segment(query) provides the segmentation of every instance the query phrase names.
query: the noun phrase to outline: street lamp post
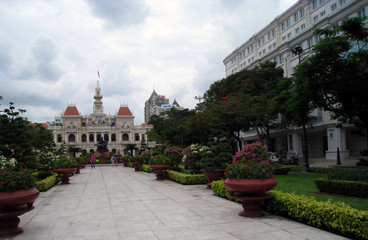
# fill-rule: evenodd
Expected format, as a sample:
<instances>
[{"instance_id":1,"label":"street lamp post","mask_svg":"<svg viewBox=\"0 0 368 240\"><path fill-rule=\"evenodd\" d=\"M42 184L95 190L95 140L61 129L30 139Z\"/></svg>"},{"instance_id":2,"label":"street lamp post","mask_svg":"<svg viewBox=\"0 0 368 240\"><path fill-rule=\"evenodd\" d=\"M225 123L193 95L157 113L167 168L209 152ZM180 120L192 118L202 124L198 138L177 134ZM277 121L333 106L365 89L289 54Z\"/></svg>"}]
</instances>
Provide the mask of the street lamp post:
<instances>
[{"instance_id":1,"label":"street lamp post","mask_svg":"<svg viewBox=\"0 0 368 240\"><path fill-rule=\"evenodd\" d=\"M302 127L303 131L302 132L302 143L303 161L303 166L302 171L307 172L309 172L310 171L308 158L308 148L307 139L305 121L305 117L303 120ZM291 49L292 53L298 55L298 61L299 59L298 66L301 62L301 54L303 51L302 47L301 46L297 46L297 47Z\"/></svg>"},{"instance_id":2,"label":"street lamp post","mask_svg":"<svg viewBox=\"0 0 368 240\"><path fill-rule=\"evenodd\" d=\"M200 95L196 96L193 98L199 101L200 104L202 102L200 101L204 98Z\"/></svg>"}]
</instances>

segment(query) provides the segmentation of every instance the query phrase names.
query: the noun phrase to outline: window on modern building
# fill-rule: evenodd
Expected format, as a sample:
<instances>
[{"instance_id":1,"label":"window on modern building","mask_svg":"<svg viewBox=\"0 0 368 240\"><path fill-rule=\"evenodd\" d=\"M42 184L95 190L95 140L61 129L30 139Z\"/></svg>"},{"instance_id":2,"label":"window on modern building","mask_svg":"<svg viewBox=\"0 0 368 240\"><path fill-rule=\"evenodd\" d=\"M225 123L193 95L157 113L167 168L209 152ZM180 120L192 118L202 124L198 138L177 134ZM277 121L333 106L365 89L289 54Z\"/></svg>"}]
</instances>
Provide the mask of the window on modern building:
<instances>
[{"instance_id":1,"label":"window on modern building","mask_svg":"<svg viewBox=\"0 0 368 240\"><path fill-rule=\"evenodd\" d=\"M116 141L116 136L117 135L113 134L111 136L111 141L114 142Z\"/></svg>"},{"instance_id":2,"label":"window on modern building","mask_svg":"<svg viewBox=\"0 0 368 240\"><path fill-rule=\"evenodd\" d=\"M296 35L298 32L299 34L299 28L298 26L295 30Z\"/></svg>"},{"instance_id":3,"label":"window on modern building","mask_svg":"<svg viewBox=\"0 0 368 240\"><path fill-rule=\"evenodd\" d=\"M317 0L313 0L313 4L312 2L313 6L313 10L314 9L318 7L318 3Z\"/></svg>"},{"instance_id":4,"label":"window on modern building","mask_svg":"<svg viewBox=\"0 0 368 240\"><path fill-rule=\"evenodd\" d=\"M254 57L252 55L251 61L253 62L254 61Z\"/></svg>"},{"instance_id":5,"label":"window on modern building","mask_svg":"<svg viewBox=\"0 0 368 240\"><path fill-rule=\"evenodd\" d=\"M317 35L315 37L315 44L318 44L319 42L320 37L321 36Z\"/></svg>"},{"instance_id":6,"label":"window on modern building","mask_svg":"<svg viewBox=\"0 0 368 240\"><path fill-rule=\"evenodd\" d=\"M280 64L284 63L284 60L283 55L280 55L279 58L279 62Z\"/></svg>"},{"instance_id":7,"label":"window on modern building","mask_svg":"<svg viewBox=\"0 0 368 240\"><path fill-rule=\"evenodd\" d=\"M275 30L273 28L272 33L272 37L275 37Z\"/></svg>"},{"instance_id":8,"label":"window on modern building","mask_svg":"<svg viewBox=\"0 0 368 240\"><path fill-rule=\"evenodd\" d=\"M327 12L323 11L320 13L321 17L323 17L326 13Z\"/></svg>"},{"instance_id":9,"label":"window on modern building","mask_svg":"<svg viewBox=\"0 0 368 240\"><path fill-rule=\"evenodd\" d=\"M359 18L364 19L366 17L366 13L365 8L362 8L362 9L358 11L358 14Z\"/></svg>"},{"instance_id":10,"label":"window on modern building","mask_svg":"<svg viewBox=\"0 0 368 240\"><path fill-rule=\"evenodd\" d=\"M273 60L273 63L274 61L277 65L277 58L276 56Z\"/></svg>"},{"instance_id":11,"label":"window on modern building","mask_svg":"<svg viewBox=\"0 0 368 240\"><path fill-rule=\"evenodd\" d=\"M250 63L251 59L248 59L248 63Z\"/></svg>"},{"instance_id":12,"label":"window on modern building","mask_svg":"<svg viewBox=\"0 0 368 240\"><path fill-rule=\"evenodd\" d=\"M136 133L135 136L135 141L140 141L140 137L138 133Z\"/></svg>"},{"instance_id":13,"label":"window on modern building","mask_svg":"<svg viewBox=\"0 0 368 240\"><path fill-rule=\"evenodd\" d=\"M287 36L289 38L291 38L291 33L288 33Z\"/></svg>"},{"instance_id":14,"label":"window on modern building","mask_svg":"<svg viewBox=\"0 0 368 240\"><path fill-rule=\"evenodd\" d=\"M289 27L290 27L290 18L286 20L286 26Z\"/></svg>"},{"instance_id":15,"label":"window on modern building","mask_svg":"<svg viewBox=\"0 0 368 240\"><path fill-rule=\"evenodd\" d=\"M274 42L273 45L274 49L276 46L276 42Z\"/></svg>"},{"instance_id":16,"label":"window on modern building","mask_svg":"<svg viewBox=\"0 0 368 240\"><path fill-rule=\"evenodd\" d=\"M318 22L318 15L313 18L314 23Z\"/></svg>"},{"instance_id":17,"label":"window on modern building","mask_svg":"<svg viewBox=\"0 0 368 240\"><path fill-rule=\"evenodd\" d=\"M87 141L87 137L86 134L82 134L82 142L86 142Z\"/></svg>"},{"instance_id":18,"label":"window on modern building","mask_svg":"<svg viewBox=\"0 0 368 240\"><path fill-rule=\"evenodd\" d=\"M268 40L272 39L271 38L271 33L270 31L267 35Z\"/></svg>"},{"instance_id":19,"label":"window on modern building","mask_svg":"<svg viewBox=\"0 0 368 240\"><path fill-rule=\"evenodd\" d=\"M70 134L68 137L68 142L75 142L76 141L75 136L74 134Z\"/></svg>"},{"instance_id":20,"label":"window on modern building","mask_svg":"<svg viewBox=\"0 0 368 240\"><path fill-rule=\"evenodd\" d=\"M340 6L343 6L346 2L346 0L339 0Z\"/></svg>"},{"instance_id":21,"label":"window on modern building","mask_svg":"<svg viewBox=\"0 0 368 240\"><path fill-rule=\"evenodd\" d=\"M109 135L108 134L104 134L104 139L105 141L109 141Z\"/></svg>"},{"instance_id":22,"label":"window on modern building","mask_svg":"<svg viewBox=\"0 0 368 240\"><path fill-rule=\"evenodd\" d=\"M331 11L335 11L337 9L337 5L335 2L332 6L331 4Z\"/></svg>"},{"instance_id":23,"label":"window on modern building","mask_svg":"<svg viewBox=\"0 0 368 240\"><path fill-rule=\"evenodd\" d=\"M301 30L304 30L305 28L305 24L302 24L301 26Z\"/></svg>"},{"instance_id":24,"label":"window on modern building","mask_svg":"<svg viewBox=\"0 0 368 240\"><path fill-rule=\"evenodd\" d=\"M266 53L266 49L263 49L262 53L263 52L264 55Z\"/></svg>"},{"instance_id":25,"label":"window on modern building","mask_svg":"<svg viewBox=\"0 0 368 240\"><path fill-rule=\"evenodd\" d=\"M286 36L283 36L282 39L284 42L286 40Z\"/></svg>"},{"instance_id":26,"label":"window on modern building","mask_svg":"<svg viewBox=\"0 0 368 240\"><path fill-rule=\"evenodd\" d=\"M325 2L325 0L320 0L320 5L324 4Z\"/></svg>"},{"instance_id":27,"label":"window on modern building","mask_svg":"<svg viewBox=\"0 0 368 240\"><path fill-rule=\"evenodd\" d=\"M253 52L253 45L251 45L251 52Z\"/></svg>"},{"instance_id":28,"label":"window on modern building","mask_svg":"<svg viewBox=\"0 0 368 240\"><path fill-rule=\"evenodd\" d=\"M259 56L263 55L262 54L261 50L259 53Z\"/></svg>"},{"instance_id":29,"label":"window on modern building","mask_svg":"<svg viewBox=\"0 0 368 240\"><path fill-rule=\"evenodd\" d=\"M94 142L94 135L93 134L89 134L89 142Z\"/></svg>"},{"instance_id":30,"label":"window on modern building","mask_svg":"<svg viewBox=\"0 0 368 240\"><path fill-rule=\"evenodd\" d=\"M300 12L300 18L304 17L304 9L301 9Z\"/></svg>"},{"instance_id":31,"label":"window on modern building","mask_svg":"<svg viewBox=\"0 0 368 240\"><path fill-rule=\"evenodd\" d=\"M272 48L272 45L269 45L268 50L269 48L269 52Z\"/></svg>"},{"instance_id":32,"label":"window on modern building","mask_svg":"<svg viewBox=\"0 0 368 240\"><path fill-rule=\"evenodd\" d=\"M262 44L266 43L265 42L265 36L263 36L262 39Z\"/></svg>"},{"instance_id":33,"label":"window on modern building","mask_svg":"<svg viewBox=\"0 0 368 240\"><path fill-rule=\"evenodd\" d=\"M62 142L62 136L63 135L59 134L57 136L57 142Z\"/></svg>"},{"instance_id":34,"label":"window on modern building","mask_svg":"<svg viewBox=\"0 0 368 240\"><path fill-rule=\"evenodd\" d=\"M308 41L308 48L314 47L313 46L313 38L309 38Z\"/></svg>"},{"instance_id":35,"label":"window on modern building","mask_svg":"<svg viewBox=\"0 0 368 240\"><path fill-rule=\"evenodd\" d=\"M258 40L258 46L261 46L261 40Z\"/></svg>"},{"instance_id":36,"label":"window on modern building","mask_svg":"<svg viewBox=\"0 0 368 240\"><path fill-rule=\"evenodd\" d=\"M285 30L285 23L282 23L281 26L282 30Z\"/></svg>"},{"instance_id":37,"label":"window on modern building","mask_svg":"<svg viewBox=\"0 0 368 240\"><path fill-rule=\"evenodd\" d=\"M299 15L297 11L294 15L294 21L297 22L299 18Z\"/></svg>"},{"instance_id":38,"label":"window on modern building","mask_svg":"<svg viewBox=\"0 0 368 240\"><path fill-rule=\"evenodd\" d=\"M247 51L248 55L250 52L250 48L248 46Z\"/></svg>"}]
</instances>

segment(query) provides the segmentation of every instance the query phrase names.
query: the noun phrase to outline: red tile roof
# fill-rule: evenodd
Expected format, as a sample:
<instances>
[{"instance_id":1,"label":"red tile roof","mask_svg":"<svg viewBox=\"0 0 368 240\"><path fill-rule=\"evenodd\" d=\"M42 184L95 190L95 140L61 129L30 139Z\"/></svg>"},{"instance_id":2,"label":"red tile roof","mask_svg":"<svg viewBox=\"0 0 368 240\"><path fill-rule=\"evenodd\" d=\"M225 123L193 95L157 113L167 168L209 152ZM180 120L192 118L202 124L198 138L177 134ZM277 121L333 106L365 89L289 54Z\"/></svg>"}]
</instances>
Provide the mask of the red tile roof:
<instances>
[{"instance_id":1,"label":"red tile roof","mask_svg":"<svg viewBox=\"0 0 368 240\"><path fill-rule=\"evenodd\" d=\"M78 110L76 106L68 106L64 113L64 116L78 116L80 115Z\"/></svg>"},{"instance_id":2,"label":"red tile roof","mask_svg":"<svg viewBox=\"0 0 368 240\"><path fill-rule=\"evenodd\" d=\"M141 127L153 127L153 125L145 123L143 123L142 122Z\"/></svg>"},{"instance_id":3,"label":"red tile roof","mask_svg":"<svg viewBox=\"0 0 368 240\"><path fill-rule=\"evenodd\" d=\"M45 128L48 128L50 126L46 123L29 123L30 126L37 127L35 126L40 125Z\"/></svg>"},{"instance_id":4,"label":"red tile roof","mask_svg":"<svg viewBox=\"0 0 368 240\"><path fill-rule=\"evenodd\" d=\"M133 116L133 115L130 110L129 107L120 107L120 108L117 115L120 116Z\"/></svg>"}]
</instances>

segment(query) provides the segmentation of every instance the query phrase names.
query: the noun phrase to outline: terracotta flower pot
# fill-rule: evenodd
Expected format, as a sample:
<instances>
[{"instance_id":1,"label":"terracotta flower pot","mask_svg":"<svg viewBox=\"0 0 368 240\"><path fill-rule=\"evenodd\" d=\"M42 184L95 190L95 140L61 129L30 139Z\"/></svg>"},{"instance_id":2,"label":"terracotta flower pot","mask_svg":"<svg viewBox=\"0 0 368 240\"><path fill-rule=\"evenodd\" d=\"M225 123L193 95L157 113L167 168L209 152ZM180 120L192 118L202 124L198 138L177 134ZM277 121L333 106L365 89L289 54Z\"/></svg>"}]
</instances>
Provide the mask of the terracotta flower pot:
<instances>
[{"instance_id":1,"label":"terracotta flower pot","mask_svg":"<svg viewBox=\"0 0 368 240\"><path fill-rule=\"evenodd\" d=\"M261 201L268 199L273 198L273 194L266 194L266 192L270 190L277 185L277 181L273 177L265 179L226 179L224 183L226 188L232 197L242 202L243 211L239 213L240 216L249 217L259 217L264 215L260 210L260 205Z\"/></svg>"},{"instance_id":2,"label":"terracotta flower pot","mask_svg":"<svg viewBox=\"0 0 368 240\"><path fill-rule=\"evenodd\" d=\"M140 168L142 164L142 162L131 162L131 165L134 167L135 171L140 171Z\"/></svg>"},{"instance_id":3,"label":"terracotta flower pot","mask_svg":"<svg viewBox=\"0 0 368 240\"><path fill-rule=\"evenodd\" d=\"M61 168L57 169L54 169L54 172L58 173L58 174L62 179L62 183L60 184L70 184L70 182L68 181L70 181L69 177L73 175L77 170L77 168Z\"/></svg>"},{"instance_id":4,"label":"terracotta flower pot","mask_svg":"<svg viewBox=\"0 0 368 240\"><path fill-rule=\"evenodd\" d=\"M164 176L165 172L166 174L166 170L170 168L170 165L151 165L149 166L151 171L156 174L156 180L163 180L165 179Z\"/></svg>"},{"instance_id":5,"label":"terracotta flower pot","mask_svg":"<svg viewBox=\"0 0 368 240\"><path fill-rule=\"evenodd\" d=\"M224 169L215 169L213 170L203 170L204 175L206 178L208 182L207 184L207 188L211 189L211 185L212 181L216 181L225 178L225 174L226 170Z\"/></svg>"},{"instance_id":6,"label":"terracotta flower pot","mask_svg":"<svg viewBox=\"0 0 368 240\"><path fill-rule=\"evenodd\" d=\"M18 226L20 221L19 216L25 213L34 209L33 204L36 199L39 195L39 191L34 187L26 190L19 190L12 192L0 192L0 236L18 234L24 231Z\"/></svg>"}]
</instances>

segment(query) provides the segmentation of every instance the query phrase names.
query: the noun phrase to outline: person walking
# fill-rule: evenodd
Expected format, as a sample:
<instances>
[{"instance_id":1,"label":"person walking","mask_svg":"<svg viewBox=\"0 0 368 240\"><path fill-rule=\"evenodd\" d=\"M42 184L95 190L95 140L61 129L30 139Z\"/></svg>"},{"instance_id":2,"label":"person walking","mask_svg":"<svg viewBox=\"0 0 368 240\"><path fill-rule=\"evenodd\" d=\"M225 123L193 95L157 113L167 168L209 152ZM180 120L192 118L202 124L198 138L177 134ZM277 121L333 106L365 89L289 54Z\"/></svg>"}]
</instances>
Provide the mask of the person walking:
<instances>
[{"instance_id":1,"label":"person walking","mask_svg":"<svg viewBox=\"0 0 368 240\"><path fill-rule=\"evenodd\" d=\"M92 155L90 159L91 164L91 168L95 168L95 166L96 160L94 155Z\"/></svg>"},{"instance_id":2,"label":"person walking","mask_svg":"<svg viewBox=\"0 0 368 240\"><path fill-rule=\"evenodd\" d=\"M115 160L114 156L111 156L111 162L112 166L117 166L115 164Z\"/></svg>"}]
</instances>

